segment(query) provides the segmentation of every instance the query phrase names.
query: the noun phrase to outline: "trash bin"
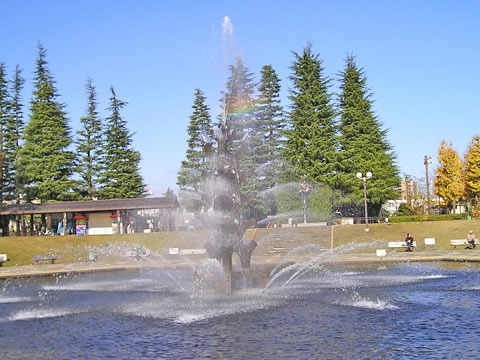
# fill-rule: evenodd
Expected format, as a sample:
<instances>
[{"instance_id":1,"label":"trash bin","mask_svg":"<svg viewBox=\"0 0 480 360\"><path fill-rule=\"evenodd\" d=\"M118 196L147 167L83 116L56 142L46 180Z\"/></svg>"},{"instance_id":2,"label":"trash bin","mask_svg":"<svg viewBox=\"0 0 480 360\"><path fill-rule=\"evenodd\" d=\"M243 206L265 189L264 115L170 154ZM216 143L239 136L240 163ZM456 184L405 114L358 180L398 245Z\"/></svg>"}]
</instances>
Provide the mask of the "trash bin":
<instances>
[{"instance_id":1,"label":"trash bin","mask_svg":"<svg viewBox=\"0 0 480 360\"><path fill-rule=\"evenodd\" d=\"M97 254L93 252L90 252L88 255L89 262L90 261L96 262L97 260Z\"/></svg>"},{"instance_id":2,"label":"trash bin","mask_svg":"<svg viewBox=\"0 0 480 360\"><path fill-rule=\"evenodd\" d=\"M466 218L466 220L471 220L471 216L469 215L467 215Z\"/></svg>"}]
</instances>

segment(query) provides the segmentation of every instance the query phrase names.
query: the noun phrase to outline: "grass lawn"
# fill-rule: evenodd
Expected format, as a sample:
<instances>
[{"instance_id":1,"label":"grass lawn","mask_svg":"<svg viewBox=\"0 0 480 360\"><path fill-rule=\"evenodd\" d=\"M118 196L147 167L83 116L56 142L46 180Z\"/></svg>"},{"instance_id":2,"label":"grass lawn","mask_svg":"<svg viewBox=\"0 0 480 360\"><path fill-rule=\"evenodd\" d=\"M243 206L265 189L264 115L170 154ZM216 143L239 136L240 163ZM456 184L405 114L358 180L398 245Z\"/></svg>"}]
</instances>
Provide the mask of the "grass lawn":
<instances>
[{"instance_id":1,"label":"grass lawn","mask_svg":"<svg viewBox=\"0 0 480 360\"><path fill-rule=\"evenodd\" d=\"M375 240L398 241L403 241L409 231L416 241L418 250L425 250L424 238L436 238L436 245L432 248L442 250L451 249L450 240L455 239L466 239L467 234L471 229L475 233L477 238L480 238L480 220L453 220L451 221L415 222L403 223L369 224L369 232L365 232L365 225L343 225L334 227L334 245L335 247L355 241L360 242L366 242Z\"/></svg>"},{"instance_id":2,"label":"grass lawn","mask_svg":"<svg viewBox=\"0 0 480 360\"><path fill-rule=\"evenodd\" d=\"M126 250L132 249L137 245L143 245L147 248L153 251L163 248L177 247L186 248L198 248L207 240L212 239L209 232L203 232L177 232L126 234L118 235L66 236L0 237L0 253L6 253L9 259L3 266L25 265L34 263L33 256L38 255L53 254L57 256L57 263L69 263L77 261L83 261L87 259L89 251L95 248L105 249L106 254L108 251L107 246L119 246L119 248ZM115 251L110 252L115 254Z\"/></svg>"},{"instance_id":3,"label":"grass lawn","mask_svg":"<svg viewBox=\"0 0 480 360\"><path fill-rule=\"evenodd\" d=\"M86 260L89 252L96 247L98 252L111 246L117 246L124 250L130 250L137 245L143 245L153 251L165 248L175 247L184 248L201 248L205 241L213 239L211 233L207 231L193 232L148 233L95 236L66 236L0 237L0 253L6 253L10 260L2 265L4 266L25 265L33 263L33 255L56 254L58 263L68 263ZM353 242L370 242L374 240L397 241L403 241L409 231L416 241L418 250L425 250L424 238L433 236L436 240L436 245L432 249L446 250L451 249L450 240L466 238L468 231L473 230L480 239L480 220L455 220L451 221L405 223L369 224L370 232L365 232L365 225L348 225L334 226L334 247ZM313 226L310 231L316 232ZM107 251L101 255L106 256ZM115 250L110 253L115 254Z\"/></svg>"}]
</instances>

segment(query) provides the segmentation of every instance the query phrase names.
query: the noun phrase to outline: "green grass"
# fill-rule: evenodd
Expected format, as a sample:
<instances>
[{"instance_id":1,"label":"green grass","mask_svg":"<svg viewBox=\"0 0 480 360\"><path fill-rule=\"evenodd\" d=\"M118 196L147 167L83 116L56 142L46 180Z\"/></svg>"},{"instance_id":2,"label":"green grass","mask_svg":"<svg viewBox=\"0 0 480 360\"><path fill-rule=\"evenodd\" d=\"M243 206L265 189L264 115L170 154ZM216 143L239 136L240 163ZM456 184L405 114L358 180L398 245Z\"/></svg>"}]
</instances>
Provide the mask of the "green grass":
<instances>
[{"instance_id":1,"label":"green grass","mask_svg":"<svg viewBox=\"0 0 480 360\"><path fill-rule=\"evenodd\" d=\"M369 232L365 232L365 225L348 225L336 226L334 230L334 246L336 247L353 241L362 242L366 242L375 240L398 241L403 241L409 231L416 241L418 250L423 250L426 248L424 244L424 238L436 238L436 245L432 248L442 250L451 249L450 240L455 239L466 239L467 234L471 229L475 233L477 238L480 238L480 220L455 220L451 221L425 222L400 223L369 224Z\"/></svg>"},{"instance_id":2,"label":"green grass","mask_svg":"<svg viewBox=\"0 0 480 360\"><path fill-rule=\"evenodd\" d=\"M86 259L89 251L93 248L104 247L111 245L119 245L126 249L130 249L137 245L143 245L153 251L163 248L177 247L186 248L200 248L205 241L212 238L209 232L204 231L202 232L181 232L138 234L106 235L78 236L50 236L0 237L0 253L6 253L9 259L3 266L26 265L34 263L33 259L34 255L56 254L58 263L69 263Z\"/></svg>"},{"instance_id":3,"label":"green grass","mask_svg":"<svg viewBox=\"0 0 480 360\"><path fill-rule=\"evenodd\" d=\"M130 249L137 245L142 245L154 251L164 248L176 247L183 248L197 248L202 247L205 241L213 239L211 233L207 231L200 232L181 232L92 236L0 237L0 253L6 253L10 261L6 262L3 266L25 265L33 263L33 256L51 253L57 255L57 263L68 263L85 260L91 248L113 245L121 245L126 249ZM365 232L365 225L341 225L334 228L334 247L353 242L370 242L374 240L397 241L403 241L409 231L417 242L417 250L425 250L424 237L436 237L436 245L432 248L440 250L451 249L450 240L465 238L469 230L473 230L480 239L480 220L456 220L452 221L379 224L369 224L370 232ZM315 227L310 229L315 232Z\"/></svg>"}]
</instances>

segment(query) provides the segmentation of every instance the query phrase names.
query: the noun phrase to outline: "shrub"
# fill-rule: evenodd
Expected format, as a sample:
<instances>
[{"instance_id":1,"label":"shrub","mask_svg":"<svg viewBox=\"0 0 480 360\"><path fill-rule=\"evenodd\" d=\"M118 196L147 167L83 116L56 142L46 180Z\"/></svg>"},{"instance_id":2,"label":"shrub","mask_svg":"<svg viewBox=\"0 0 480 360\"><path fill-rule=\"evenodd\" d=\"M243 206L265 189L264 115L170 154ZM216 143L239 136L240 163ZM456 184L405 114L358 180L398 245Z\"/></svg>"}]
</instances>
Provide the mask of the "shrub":
<instances>
[{"instance_id":1,"label":"shrub","mask_svg":"<svg viewBox=\"0 0 480 360\"><path fill-rule=\"evenodd\" d=\"M436 221L458 220L462 220L466 218L466 214L449 214L445 215L435 215L413 216L393 216L389 218L389 222L395 223L406 222L413 222Z\"/></svg>"}]
</instances>

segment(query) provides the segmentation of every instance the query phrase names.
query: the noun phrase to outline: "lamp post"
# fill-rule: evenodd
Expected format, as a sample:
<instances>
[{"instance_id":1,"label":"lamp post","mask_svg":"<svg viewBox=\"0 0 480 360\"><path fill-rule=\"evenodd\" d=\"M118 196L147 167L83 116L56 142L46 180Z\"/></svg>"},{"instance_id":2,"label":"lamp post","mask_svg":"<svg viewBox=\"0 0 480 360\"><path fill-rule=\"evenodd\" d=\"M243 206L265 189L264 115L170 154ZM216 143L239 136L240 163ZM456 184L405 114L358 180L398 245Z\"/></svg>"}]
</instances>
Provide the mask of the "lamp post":
<instances>
[{"instance_id":1,"label":"lamp post","mask_svg":"<svg viewBox=\"0 0 480 360\"><path fill-rule=\"evenodd\" d=\"M365 176L360 172L359 171L356 175L357 177L363 181L364 195L365 216L365 231L369 232L368 223L368 211L367 206L366 187L366 181L372 177L372 172L367 172Z\"/></svg>"},{"instance_id":2,"label":"lamp post","mask_svg":"<svg viewBox=\"0 0 480 360\"><path fill-rule=\"evenodd\" d=\"M429 156L425 155L424 160L425 169L426 173L426 177L427 203L427 214L430 215L430 197L429 184L429 180L428 165L432 163L431 156Z\"/></svg>"},{"instance_id":3,"label":"lamp post","mask_svg":"<svg viewBox=\"0 0 480 360\"><path fill-rule=\"evenodd\" d=\"M306 224L307 223L307 219L306 214L307 204L306 200L307 196L310 191L310 189L307 183L306 182L302 182L299 186L299 191L302 195L303 205L303 217L304 221L302 221Z\"/></svg>"},{"instance_id":4,"label":"lamp post","mask_svg":"<svg viewBox=\"0 0 480 360\"><path fill-rule=\"evenodd\" d=\"M405 175L405 181L406 197L407 205L410 205L410 198L409 185L411 178L409 175Z\"/></svg>"}]
</instances>

